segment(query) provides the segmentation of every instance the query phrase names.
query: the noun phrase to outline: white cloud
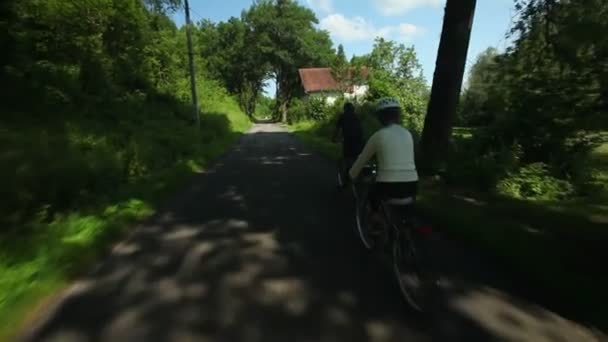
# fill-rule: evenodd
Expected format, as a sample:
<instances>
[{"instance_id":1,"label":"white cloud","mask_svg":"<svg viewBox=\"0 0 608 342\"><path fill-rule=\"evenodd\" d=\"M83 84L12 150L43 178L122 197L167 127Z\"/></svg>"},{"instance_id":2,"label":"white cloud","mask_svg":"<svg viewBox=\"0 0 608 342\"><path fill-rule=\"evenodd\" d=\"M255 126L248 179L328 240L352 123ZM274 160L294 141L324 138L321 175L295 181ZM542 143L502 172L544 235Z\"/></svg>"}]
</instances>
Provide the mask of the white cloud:
<instances>
[{"instance_id":1,"label":"white cloud","mask_svg":"<svg viewBox=\"0 0 608 342\"><path fill-rule=\"evenodd\" d=\"M333 4L332 0L307 0L308 5L313 9L317 9L321 11L326 13L330 13L333 12Z\"/></svg>"},{"instance_id":2,"label":"white cloud","mask_svg":"<svg viewBox=\"0 0 608 342\"><path fill-rule=\"evenodd\" d=\"M403 23L399 25L398 26L398 31L400 35L408 37L419 35L424 33L425 29L421 27L411 24L407 23Z\"/></svg>"},{"instance_id":3,"label":"white cloud","mask_svg":"<svg viewBox=\"0 0 608 342\"><path fill-rule=\"evenodd\" d=\"M337 13L325 17L320 22L320 27L330 32L332 36L346 42L367 40L375 38L377 36L386 36L394 29L391 27L385 27L377 28L371 23L360 17L348 18L341 14Z\"/></svg>"},{"instance_id":4,"label":"white cloud","mask_svg":"<svg viewBox=\"0 0 608 342\"><path fill-rule=\"evenodd\" d=\"M377 27L370 22L359 16L351 18L346 17L338 12L324 17L320 22L320 27L330 32L333 38L340 41L345 42L362 41L371 40L377 37L381 37L389 39L394 38L398 40L408 39L424 32L423 28L408 23L404 23L394 26L387 26Z\"/></svg>"},{"instance_id":5,"label":"white cloud","mask_svg":"<svg viewBox=\"0 0 608 342\"><path fill-rule=\"evenodd\" d=\"M446 0L373 0L374 3L378 10L384 15L390 16L391 15L400 15L405 13L413 9L421 7L438 7L444 4Z\"/></svg>"}]
</instances>

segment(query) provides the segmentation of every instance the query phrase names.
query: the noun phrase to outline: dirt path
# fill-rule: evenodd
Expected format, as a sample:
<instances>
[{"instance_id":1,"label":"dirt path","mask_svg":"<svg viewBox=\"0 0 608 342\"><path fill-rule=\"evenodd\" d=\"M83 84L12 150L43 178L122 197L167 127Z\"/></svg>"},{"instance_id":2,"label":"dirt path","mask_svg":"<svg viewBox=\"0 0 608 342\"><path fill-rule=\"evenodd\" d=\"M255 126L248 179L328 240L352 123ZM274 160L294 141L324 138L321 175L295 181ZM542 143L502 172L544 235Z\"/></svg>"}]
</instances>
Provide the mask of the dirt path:
<instances>
[{"instance_id":1,"label":"dirt path","mask_svg":"<svg viewBox=\"0 0 608 342\"><path fill-rule=\"evenodd\" d=\"M448 261L442 271L446 302L432 319L422 319L402 304L396 286L388 271L363 251L352 230L352 204L336 193L333 186L333 165L308 150L294 137L277 125L256 125L250 133L209 171L197 178L189 189L164 210L137 228L129 239L116 246L111 256L87 277L73 285L26 334L25 341L245 341L251 342L344 341L549 341L596 341L591 332L540 307L513 297L497 289L494 284L509 282L508 277L493 270L481 260L455 248L446 248L440 259Z\"/></svg>"}]
</instances>

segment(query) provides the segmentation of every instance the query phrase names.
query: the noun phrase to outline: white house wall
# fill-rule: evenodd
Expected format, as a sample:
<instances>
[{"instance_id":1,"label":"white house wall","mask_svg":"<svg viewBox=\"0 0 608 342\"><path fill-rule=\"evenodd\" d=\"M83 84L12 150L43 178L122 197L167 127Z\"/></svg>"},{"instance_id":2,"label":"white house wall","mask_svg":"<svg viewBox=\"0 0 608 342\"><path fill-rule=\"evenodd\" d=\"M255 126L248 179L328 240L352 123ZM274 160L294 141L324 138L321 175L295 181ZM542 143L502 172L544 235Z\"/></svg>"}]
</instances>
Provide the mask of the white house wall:
<instances>
[{"instance_id":1,"label":"white house wall","mask_svg":"<svg viewBox=\"0 0 608 342\"><path fill-rule=\"evenodd\" d=\"M331 105L335 103L339 97L339 93L311 93L307 96L310 98L324 100L327 105Z\"/></svg>"},{"instance_id":2,"label":"white house wall","mask_svg":"<svg viewBox=\"0 0 608 342\"><path fill-rule=\"evenodd\" d=\"M337 92L320 92L318 93L312 93L308 94L308 97L311 98L324 100L327 105L333 105L337 101L341 94ZM352 93L343 93L342 96L349 100L357 99L359 100L363 98L367 93L370 88L366 85L359 86L354 86Z\"/></svg>"},{"instance_id":3,"label":"white house wall","mask_svg":"<svg viewBox=\"0 0 608 342\"><path fill-rule=\"evenodd\" d=\"M361 100L367 93L369 89L370 88L366 85L362 85L360 86L354 86L353 91L352 93L345 93L344 96L345 98L350 100L355 99Z\"/></svg>"}]
</instances>

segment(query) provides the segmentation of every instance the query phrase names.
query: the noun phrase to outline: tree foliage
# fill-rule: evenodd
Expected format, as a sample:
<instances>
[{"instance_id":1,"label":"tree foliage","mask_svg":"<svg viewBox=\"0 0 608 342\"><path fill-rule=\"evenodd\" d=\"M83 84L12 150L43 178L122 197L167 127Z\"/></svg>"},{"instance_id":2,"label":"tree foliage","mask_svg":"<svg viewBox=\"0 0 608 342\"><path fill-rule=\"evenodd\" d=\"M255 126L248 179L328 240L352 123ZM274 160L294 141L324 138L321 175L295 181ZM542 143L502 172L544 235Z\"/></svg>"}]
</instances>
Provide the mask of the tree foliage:
<instances>
[{"instance_id":1,"label":"tree foliage","mask_svg":"<svg viewBox=\"0 0 608 342\"><path fill-rule=\"evenodd\" d=\"M316 28L318 21L312 11L291 0L263 0L256 2L243 12L240 18L234 17L225 22L215 23L204 21L199 25L200 55L204 56L206 69L211 77L221 81L230 92L238 97L242 108L251 116L255 111L255 106L265 83L273 78L276 82L277 111L274 113L286 121L287 107L293 97L299 95L302 90L298 73L299 67L328 66L335 61L332 43L327 33Z\"/></svg>"},{"instance_id":2,"label":"tree foliage","mask_svg":"<svg viewBox=\"0 0 608 342\"><path fill-rule=\"evenodd\" d=\"M200 43L200 55L204 56L206 70L212 78L220 80L230 93L238 97L242 109L251 117L255 111L255 105L269 71L269 66L256 47L256 35L247 25L244 21L233 16L227 21L216 24L206 21L199 26Z\"/></svg>"},{"instance_id":3,"label":"tree foliage","mask_svg":"<svg viewBox=\"0 0 608 342\"><path fill-rule=\"evenodd\" d=\"M518 1L514 2L518 11L518 17L510 33L513 43L506 51L500 54L490 50L480 56L472 69L468 89L464 92L461 116L465 123L484 126L477 135L479 148L477 153L487 153L495 149L516 147L521 166L541 162L553 176L583 185L589 181L589 170L585 161L591 149L598 144L608 126L608 45L605 40L597 39L597 34L608 29L608 3L600 0L578 1L534 0Z\"/></svg>"},{"instance_id":4,"label":"tree foliage","mask_svg":"<svg viewBox=\"0 0 608 342\"><path fill-rule=\"evenodd\" d=\"M0 40L4 51L0 60L0 74L1 144L10 152L0 154L0 185L6 200L0 207L1 220L8 227L21 223L43 207L49 214L94 205L116 195L117 191L135 183L142 183L174 167L188 158L206 155L203 143L221 144L229 135L231 129L242 129L242 121L237 118L240 112L227 92L201 69L197 76L204 85L199 94L202 111L208 114L203 120L203 130L198 132L192 125L193 117L185 104L190 102L184 30L177 28L166 12L179 1L107 0L32 0L28 1L4 1L0 7ZM211 115L212 111L231 112L229 122L225 114Z\"/></svg>"},{"instance_id":5,"label":"tree foliage","mask_svg":"<svg viewBox=\"0 0 608 342\"><path fill-rule=\"evenodd\" d=\"M387 96L398 98L404 110L406 124L417 133L421 131L428 98L428 88L422 73L422 69L413 46L408 47L383 38L376 38L372 51L369 55L354 58L353 63L363 64L371 68L371 75L369 81L369 88L368 99L372 101Z\"/></svg>"},{"instance_id":6,"label":"tree foliage","mask_svg":"<svg viewBox=\"0 0 608 342\"><path fill-rule=\"evenodd\" d=\"M596 131L607 127L608 45L602 40L595 39L591 32L603 32L608 26L604 19L608 12L608 4L603 1L546 1L518 1L517 6L520 10L520 17L512 31L515 41L514 45L496 59L496 81L485 86L492 95L480 104L489 104L497 108L495 127L506 141L520 143L524 149L525 158L534 161L564 162L563 158L589 142L579 134L585 131Z\"/></svg>"},{"instance_id":7,"label":"tree foliage","mask_svg":"<svg viewBox=\"0 0 608 342\"><path fill-rule=\"evenodd\" d=\"M282 121L287 121L287 107L292 98L302 92L302 89L298 74L298 68L325 65L330 65L334 55L331 41L327 32L319 30L314 26L319 22L311 10L292 0L263 0L254 4L249 10L244 13L243 18L255 35L256 46L263 59L270 63L270 74L276 81L277 114L281 116Z\"/></svg>"},{"instance_id":8,"label":"tree foliage","mask_svg":"<svg viewBox=\"0 0 608 342\"><path fill-rule=\"evenodd\" d=\"M489 48L478 56L476 61L473 65L470 70L466 87L462 96L457 123L458 125L473 126L487 125L492 121L500 105L492 102L496 97L492 92L496 87L498 67L497 61L498 51L494 48Z\"/></svg>"}]
</instances>

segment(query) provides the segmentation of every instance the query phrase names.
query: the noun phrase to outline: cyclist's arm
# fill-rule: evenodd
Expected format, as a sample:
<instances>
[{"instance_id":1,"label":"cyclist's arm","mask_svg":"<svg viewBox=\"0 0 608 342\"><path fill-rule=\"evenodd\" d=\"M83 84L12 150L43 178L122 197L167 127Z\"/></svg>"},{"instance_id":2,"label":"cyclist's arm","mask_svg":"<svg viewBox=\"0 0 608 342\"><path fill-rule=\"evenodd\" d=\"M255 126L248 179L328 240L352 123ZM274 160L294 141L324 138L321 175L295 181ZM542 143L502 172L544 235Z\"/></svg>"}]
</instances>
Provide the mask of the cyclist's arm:
<instances>
[{"instance_id":1,"label":"cyclist's arm","mask_svg":"<svg viewBox=\"0 0 608 342\"><path fill-rule=\"evenodd\" d=\"M376 144L377 138L377 134L374 134L368 141L365 146L363 150L351 168L349 172L351 179L356 179L363 168L368 162L376 153L377 143Z\"/></svg>"}]
</instances>

